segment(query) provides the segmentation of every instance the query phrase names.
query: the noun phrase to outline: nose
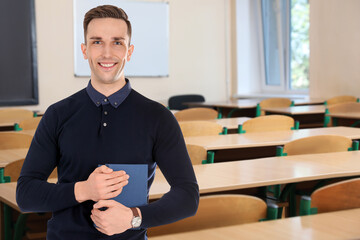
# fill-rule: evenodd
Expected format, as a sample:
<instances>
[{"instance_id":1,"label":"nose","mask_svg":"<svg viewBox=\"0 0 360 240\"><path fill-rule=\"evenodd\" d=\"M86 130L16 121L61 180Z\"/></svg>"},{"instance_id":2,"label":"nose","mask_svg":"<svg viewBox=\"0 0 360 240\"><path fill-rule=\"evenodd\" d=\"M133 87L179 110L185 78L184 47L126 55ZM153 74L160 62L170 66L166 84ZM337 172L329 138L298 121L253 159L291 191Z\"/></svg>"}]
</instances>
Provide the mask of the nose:
<instances>
[{"instance_id":1,"label":"nose","mask_svg":"<svg viewBox=\"0 0 360 240\"><path fill-rule=\"evenodd\" d=\"M104 58L110 58L111 56L111 48L109 44L105 44L103 48L102 54Z\"/></svg>"}]
</instances>

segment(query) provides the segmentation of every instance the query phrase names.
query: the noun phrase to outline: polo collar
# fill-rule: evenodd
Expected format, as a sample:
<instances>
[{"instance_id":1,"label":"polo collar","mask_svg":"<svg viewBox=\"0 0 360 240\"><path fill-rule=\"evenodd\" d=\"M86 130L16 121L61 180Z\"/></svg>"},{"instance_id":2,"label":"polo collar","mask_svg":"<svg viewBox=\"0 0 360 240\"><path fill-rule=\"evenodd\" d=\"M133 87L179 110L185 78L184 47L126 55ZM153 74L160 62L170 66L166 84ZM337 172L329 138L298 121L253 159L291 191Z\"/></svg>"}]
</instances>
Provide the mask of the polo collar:
<instances>
[{"instance_id":1,"label":"polo collar","mask_svg":"<svg viewBox=\"0 0 360 240\"><path fill-rule=\"evenodd\" d=\"M116 108L124 101L131 91L131 85L128 79L125 79L126 83L122 88L108 97L107 97L96 90L91 84L91 80L90 80L86 89L87 92L90 98L98 108L101 105L111 104L114 108Z\"/></svg>"}]
</instances>

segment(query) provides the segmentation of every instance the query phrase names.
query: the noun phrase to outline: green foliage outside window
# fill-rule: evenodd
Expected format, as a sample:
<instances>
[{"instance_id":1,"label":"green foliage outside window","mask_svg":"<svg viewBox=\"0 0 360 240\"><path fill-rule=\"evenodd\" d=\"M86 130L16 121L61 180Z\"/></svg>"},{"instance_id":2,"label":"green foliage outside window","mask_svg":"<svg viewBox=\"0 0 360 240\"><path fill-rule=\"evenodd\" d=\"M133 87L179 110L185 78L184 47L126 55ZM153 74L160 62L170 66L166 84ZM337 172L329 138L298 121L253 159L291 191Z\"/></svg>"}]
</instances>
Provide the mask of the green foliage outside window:
<instances>
[{"instance_id":1,"label":"green foliage outside window","mask_svg":"<svg viewBox=\"0 0 360 240\"><path fill-rule=\"evenodd\" d=\"M301 90L308 89L309 85L309 25L310 25L309 18L309 5L308 0L291 0L291 81L290 88L294 90Z\"/></svg>"}]
</instances>

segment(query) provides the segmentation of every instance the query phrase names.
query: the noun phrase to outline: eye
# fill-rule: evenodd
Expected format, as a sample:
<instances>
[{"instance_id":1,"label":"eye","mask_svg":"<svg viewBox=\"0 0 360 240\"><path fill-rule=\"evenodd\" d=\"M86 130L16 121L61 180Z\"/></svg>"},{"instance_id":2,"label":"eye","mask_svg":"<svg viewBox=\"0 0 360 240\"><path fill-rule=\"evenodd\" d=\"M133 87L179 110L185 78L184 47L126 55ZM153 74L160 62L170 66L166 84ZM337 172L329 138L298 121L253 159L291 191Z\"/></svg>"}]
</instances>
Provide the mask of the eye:
<instances>
[{"instance_id":1,"label":"eye","mask_svg":"<svg viewBox=\"0 0 360 240\"><path fill-rule=\"evenodd\" d=\"M119 41L115 41L115 43L113 44L118 45L123 45L123 43Z\"/></svg>"},{"instance_id":2,"label":"eye","mask_svg":"<svg viewBox=\"0 0 360 240\"><path fill-rule=\"evenodd\" d=\"M100 44L102 42L98 41L94 41L93 44Z\"/></svg>"}]
</instances>

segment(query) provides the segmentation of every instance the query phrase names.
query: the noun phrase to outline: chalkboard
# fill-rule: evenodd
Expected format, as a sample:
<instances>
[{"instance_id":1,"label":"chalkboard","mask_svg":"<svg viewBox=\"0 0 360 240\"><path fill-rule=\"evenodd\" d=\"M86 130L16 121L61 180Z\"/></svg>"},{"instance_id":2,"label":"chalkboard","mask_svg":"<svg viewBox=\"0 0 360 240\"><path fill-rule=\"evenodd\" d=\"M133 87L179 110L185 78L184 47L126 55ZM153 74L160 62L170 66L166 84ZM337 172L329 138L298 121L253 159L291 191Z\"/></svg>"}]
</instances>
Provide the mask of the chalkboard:
<instances>
[{"instance_id":1,"label":"chalkboard","mask_svg":"<svg viewBox=\"0 0 360 240\"><path fill-rule=\"evenodd\" d=\"M38 104L37 63L36 36L35 25L34 0L0 0L0 51L1 55L0 60L0 106L27 105L33 105Z\"/></svg>"},{"instance_id":2,"label":"chalkboard","mask_svg":"<svg viewBox=\"0 0 360 240\"><path fill-rule=\"evenodd\" d=\"M161 77L168 76L169 40L168 2L162 2L128 1L114 0L73 0L74 8L74 76L90 76L90 69L87 60L84 60L80 46L84 42L83 25L83 19L86 12L91 9L99 5L103 5L110 4L122 8L127 14L132 25L132 33L131 44L135 46L131 59L125 66L125 75L129 77Z\"/></svg>"}]
</instances>

